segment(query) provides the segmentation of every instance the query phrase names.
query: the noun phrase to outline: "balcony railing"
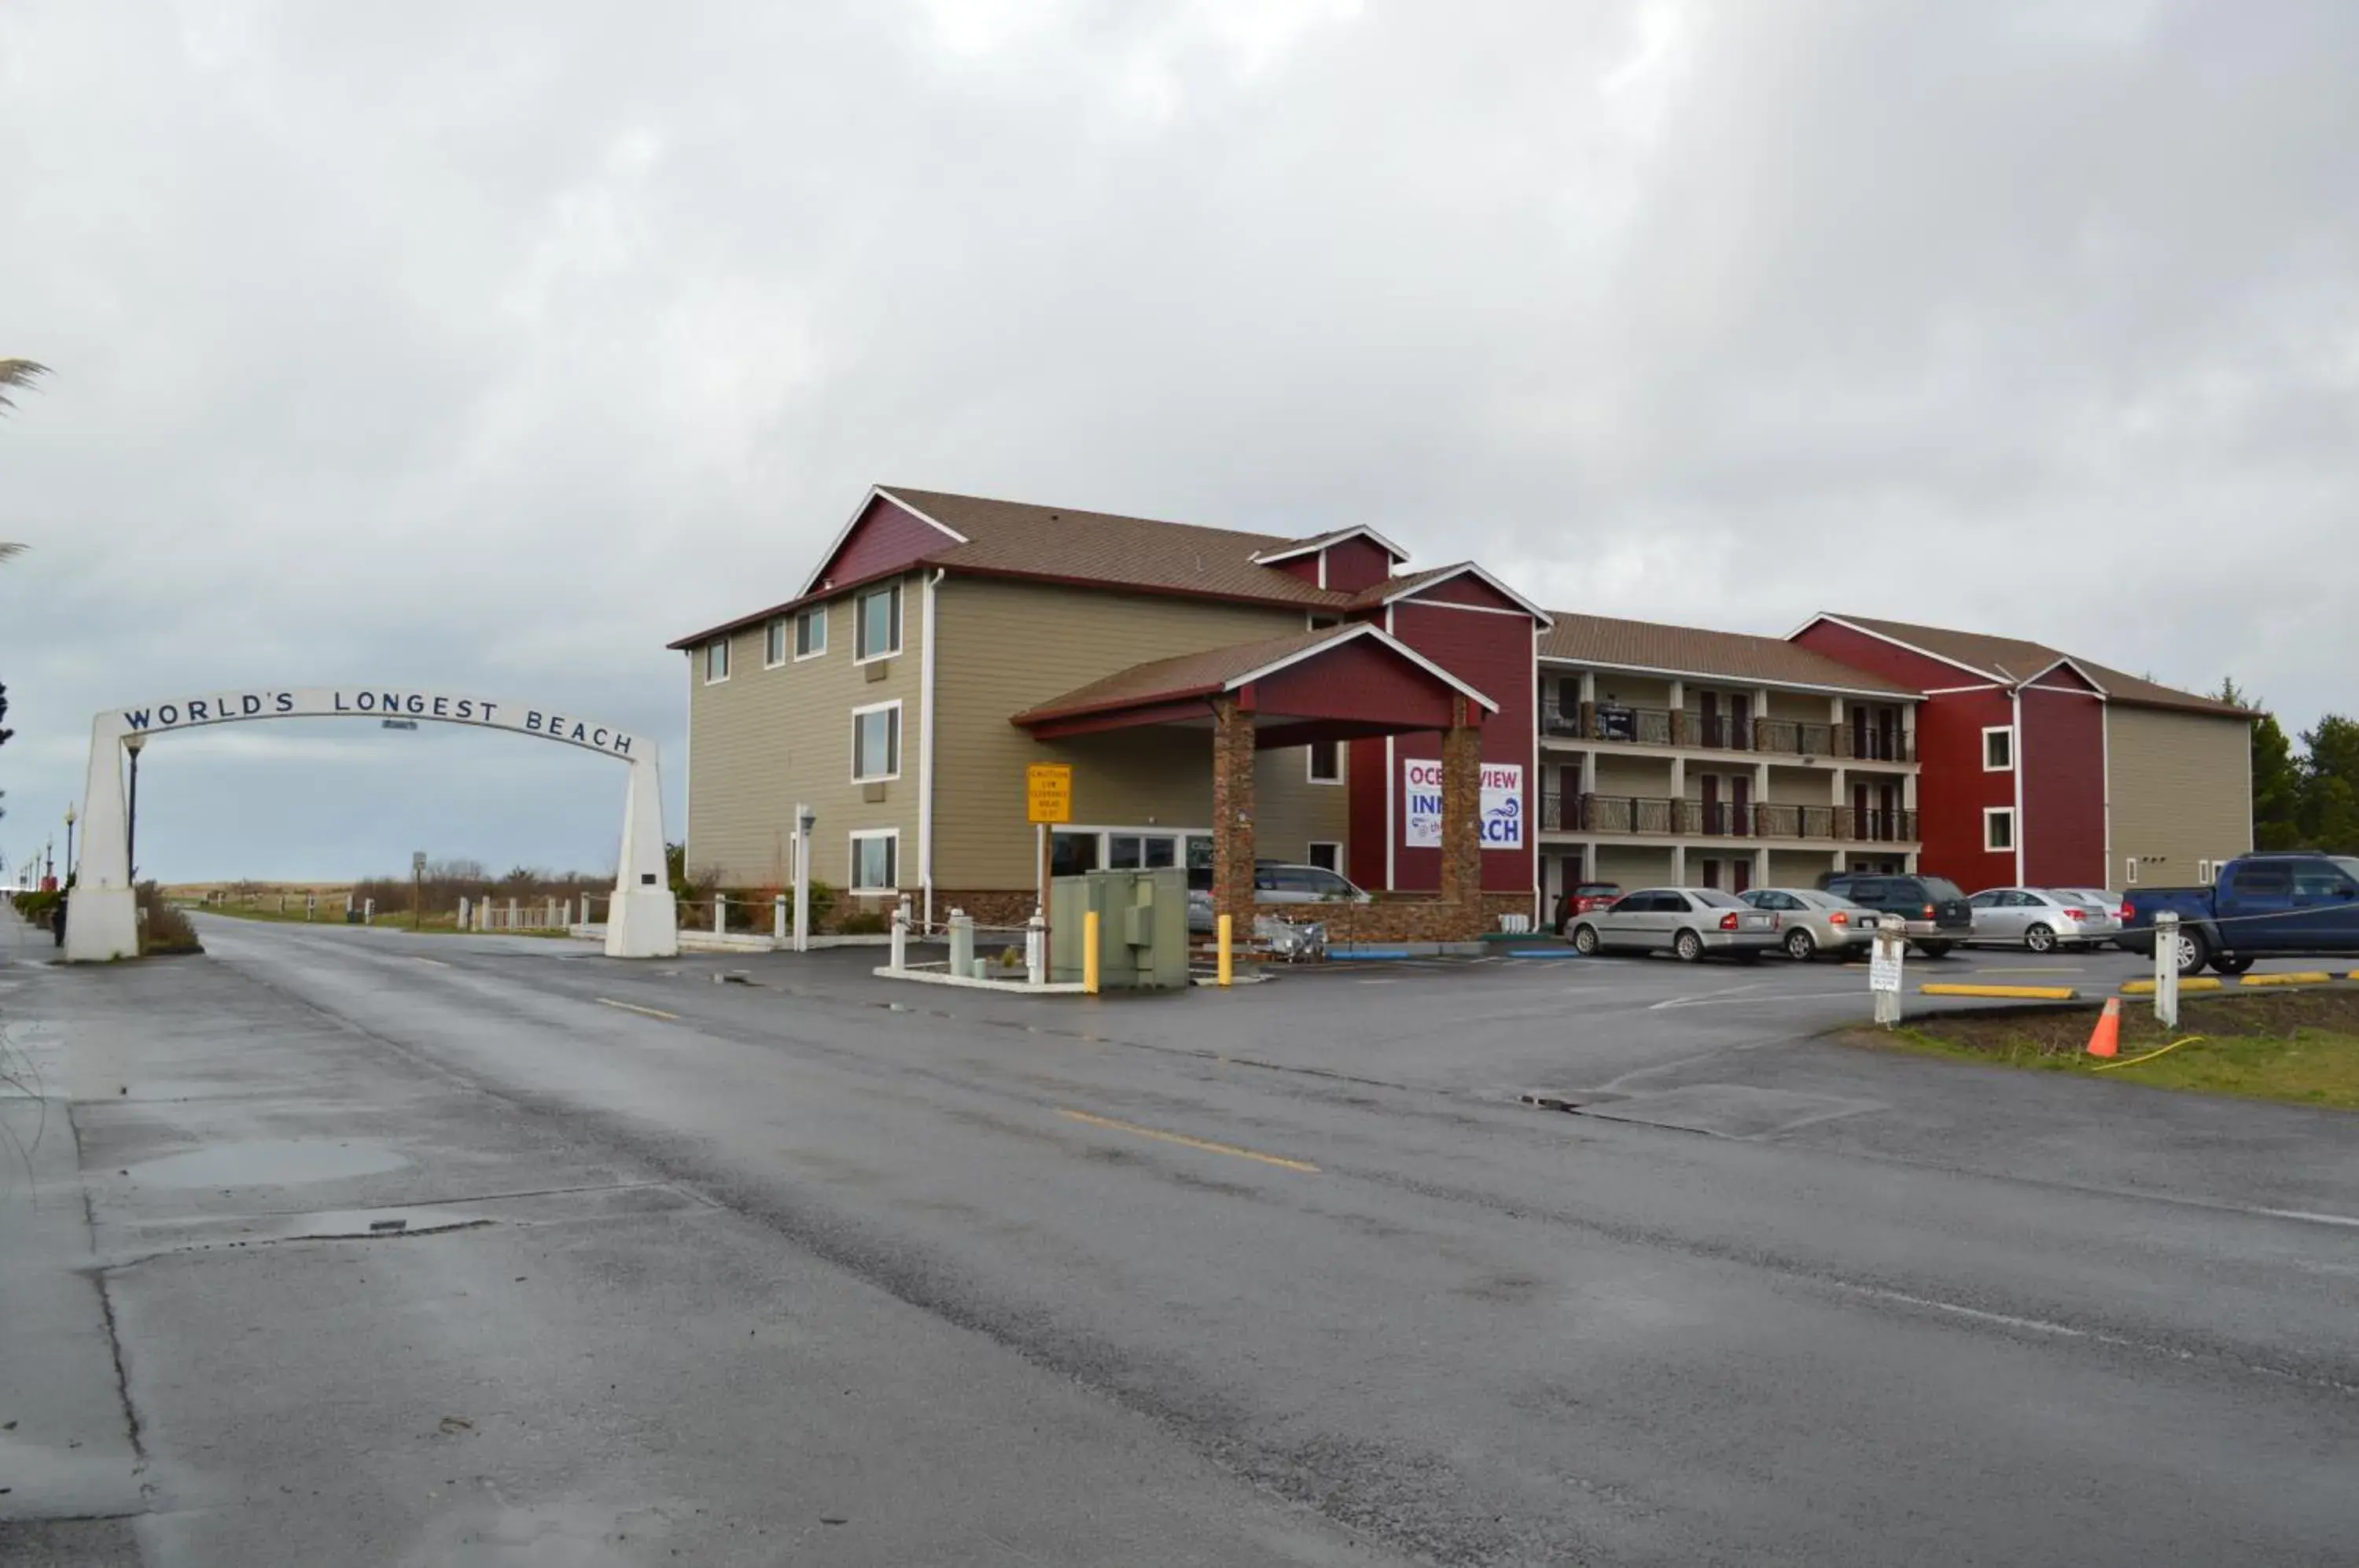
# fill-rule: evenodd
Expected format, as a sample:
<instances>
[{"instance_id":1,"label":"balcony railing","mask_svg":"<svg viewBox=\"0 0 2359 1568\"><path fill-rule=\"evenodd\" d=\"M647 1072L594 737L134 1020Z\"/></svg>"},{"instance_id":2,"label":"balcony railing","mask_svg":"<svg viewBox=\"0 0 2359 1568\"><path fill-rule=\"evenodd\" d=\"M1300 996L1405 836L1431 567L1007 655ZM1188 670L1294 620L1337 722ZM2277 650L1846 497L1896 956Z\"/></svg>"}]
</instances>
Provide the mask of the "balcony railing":
<instances>
[{"instance_id":1,"label":"balcony railing","mask_svg":"<svg viewBox=\"0 0 2359 1568\"><path fill-rule=\"evenodd\" d=\"M1914 762L1914 735L1899 730L1583 702L1573 707L1551 706L1542 713L1542 735L1570 740L1691 747L1699 749L1848 760Z\"/></svg>"},{"instance_id":2,"label":"balcony railing","mask_svg":"<svg viewBox=\"0 0 2359 1568\"><path fill-rule=\"evenodd\" d=\"M1541 831L1636 835L1742 838L1831 842L1912 843L1918 839L1918 813L1912 810L1859 811L1848 807L1730 802L1591 794L1573 796L1545 794L1541 800Z\"/></svg>"}]
</instances>

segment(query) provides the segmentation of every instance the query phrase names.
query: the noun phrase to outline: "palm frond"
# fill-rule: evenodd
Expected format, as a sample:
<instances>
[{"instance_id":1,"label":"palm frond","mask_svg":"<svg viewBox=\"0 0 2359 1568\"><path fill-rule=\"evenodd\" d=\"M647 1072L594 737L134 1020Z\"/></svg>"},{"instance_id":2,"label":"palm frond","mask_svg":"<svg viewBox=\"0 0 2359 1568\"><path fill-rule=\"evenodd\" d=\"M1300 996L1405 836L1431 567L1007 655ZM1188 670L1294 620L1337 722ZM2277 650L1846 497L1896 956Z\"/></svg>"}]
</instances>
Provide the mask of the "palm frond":
<instances>
[{"instance_id":1,"label":"palm frond","mask_svg":"<svg viewBox=\"0 0 2359 1568\"><path fill-rule=\"evenodd\" d=\"M0 411L13 407L13 400L7 396L8 390L29 388L49 372L47 366L33 360L19 358L0 358Z\"/></svg>"}]
</instances>

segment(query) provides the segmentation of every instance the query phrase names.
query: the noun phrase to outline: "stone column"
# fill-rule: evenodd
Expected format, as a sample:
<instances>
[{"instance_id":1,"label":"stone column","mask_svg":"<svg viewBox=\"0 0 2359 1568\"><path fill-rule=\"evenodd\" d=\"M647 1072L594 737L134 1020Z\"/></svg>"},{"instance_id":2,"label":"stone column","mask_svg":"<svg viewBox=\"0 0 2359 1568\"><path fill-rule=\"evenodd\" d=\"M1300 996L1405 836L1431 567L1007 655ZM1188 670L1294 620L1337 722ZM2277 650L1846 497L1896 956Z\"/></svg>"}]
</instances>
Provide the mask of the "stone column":
<instances>
[{"instance_id":1,"label":"stone column","mask_svg":"<svg viewBox=\"0 0 2359 1568\"><path fill-rule=\"evenodd\" d=\"M1224 695L1213 699L1212 775L1213 898L1215 913L1230 913L1236 941L1250 939L1256 909L1254 875L1256 849L1255 812L1255 732L1250 715L1240 709L1234 697Z\"/></svg>"},{"instance_id":2,"label":"stone column","mask_svg":"<svg viewBox=\"0 0 2359 1568\"><path fill-rule=\"evenodd\" d=\"M1479 908L1482 887L1480 822L1481 767L1481 734L1468 720L1468 700L1461 694L1452 697L1454 724L1443 733L1441 749L1442 796L1440 892L1442 902Z\"/></svg>"}]
</instances>

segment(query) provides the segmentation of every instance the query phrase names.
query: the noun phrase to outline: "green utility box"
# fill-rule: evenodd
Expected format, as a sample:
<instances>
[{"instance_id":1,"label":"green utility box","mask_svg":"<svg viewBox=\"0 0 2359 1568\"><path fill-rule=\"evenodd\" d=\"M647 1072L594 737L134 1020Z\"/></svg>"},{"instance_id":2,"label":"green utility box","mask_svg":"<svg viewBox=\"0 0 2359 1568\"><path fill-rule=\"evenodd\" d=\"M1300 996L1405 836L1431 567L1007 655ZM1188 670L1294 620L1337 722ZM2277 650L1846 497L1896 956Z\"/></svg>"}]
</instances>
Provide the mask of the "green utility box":
<instances>
[{"instance_id":1,"label":"green utility box","mask_svg":"<svg viewBox=\"0 0 2359 1568\"><path fill-rule=\"evenodd\" d=\"M1151 870L1105 870L1053 878L1050 890L1050 981L1082 981L1085 913L1098 913L1100 983L1102 989L1180 988L1189 985L1189 943L1186 873L1175 867Z\"/></svg>"}]
</instances>

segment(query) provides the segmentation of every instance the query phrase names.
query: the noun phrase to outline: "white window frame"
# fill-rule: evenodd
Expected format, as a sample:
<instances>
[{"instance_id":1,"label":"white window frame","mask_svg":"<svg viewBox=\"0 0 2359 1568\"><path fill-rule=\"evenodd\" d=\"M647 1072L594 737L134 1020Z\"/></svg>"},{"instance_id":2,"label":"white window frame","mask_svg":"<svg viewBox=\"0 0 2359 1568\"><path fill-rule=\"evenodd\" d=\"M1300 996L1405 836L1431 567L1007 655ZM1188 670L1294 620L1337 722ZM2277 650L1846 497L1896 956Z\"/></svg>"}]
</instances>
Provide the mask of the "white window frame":
<instances>
[{"instance_id":1,"label":"white window frame","mask_svg":"<svg viewBox=\"0 0 2359 1568\"><path fill-rule=\"evenodd\" d=\"M2014 725L1986 726L1982 731L1982 756L1983 770L1991 773L2010 773L2015 771L2016 746ZM1992 735L2005 735L2006 742L2006 762L2003 765L1994 765L1991 760L1991 739Z\"/></svg>"},{"instance_id":2,"label":"white window frame","mask_svg":"<svg viewBox=\"0 0 2359 1568\"><path fill-rule=\"evenodd\" d=\"M1323 846L1334 850L1334 863L1325 868L1340 876L1349 877L1344 867L1344 844L1341 841L1310 840L1307 844L1307 856L1305 864L1317 866L1319 863L1315 853Z\"/></svg>"},{"instance_id":3,"label":"white window frame","mask_svg":"<svg viewBox=\"0 0 2359 1568\"><path fill-rule=\"evenodd\" d=\"M885 783L898 780L906 735L902 699L894 700L855 707L850 713L851 731L850 779L855 784ZM890 711L894 715L891 735L892 766L890 772L873 776L861 774L860 722L864 715Z\"/></svg>"},{"instance_id":4,"label":"white window frame","mask_svg":"<svg viewBox=\"0 0 2359 1568\"><path fill-rule=\"evenodd\" d=\"M764 632L765 639L763 669L767 670L777 669L788 661L787 636L788 617L775 617L765 623Z\"/></svg>"},{"instance_id":5,"label":"white window frame","mask_svg":"<svg viewBox=\"0 0 2359 1568\"><path fill-rule=\"evenodd\" d=\"M2128 856L2125 864L2125 886L2135 886L2138 883L2139 858L2136 856Z\"/></svg>"},{"instance_id":6,"label":"white window frame","mask_svg":"<svg viewBox=\"0 0 2359 1568\"><path fill-rule=\"evenodd\" d=\"M898 878L902 868L899 846L900 829L897 828L853 830L848 833L848 858L846 891L856 895L872 896L887 896L898 892ZM860 845L864 840L889 840L892 845L890 853L893 885L864 887L859 885L860 866Z\"/></svg>"},{"instance_id":7,"label":"white window frame","mask_svg":"<svg viewBox=\"0 0 2359 1568\"><path fill-rule=\"evenodd\" d=\"M2213 875L2212 862L2207 859L2198 859L2196 881L2199 886L2211 886Z\"/></svg>"},{"instance_id":8,"label":"white window frame","mask_svg":"<svg viewBox=\"0 0 2359 1568\"><path fill-rule=\"evenodd\" d=\"M1983 815L1983 841L1985 853L2013 855L2017 849L2017 828L2015 808L2011 806L1984 808ZM2000 819L2006 822L2007 842L2003 844L1994 842L1993 826Z\"/></svg>"},{"instance_id":9,"label":"white window frame","mask_svg":"<svg viewBox=\"0 0 2359 1568\"><path fill-rule=\"evenodd\" d=\"M899 656L903 648L903 621L907 600L898 579L886 583L873 583L858 591L852 596L854 620L854 664L863 665ZM883 593L891 593L894 610L891 646L887 650L874 654L864 654L861 650L862 606L870 596Z\"/></svg>"},{"instance_id":10,"label":"white window frame","mask_svg":"<svg viewBox=\"0 0 2359 1568\"><path fill-rule=\"evenodd\" d=\"M795 638L792 660L798 662L823 657L827 650L829 629L828 605L821 604L798 612L795 617ZM807 619L814 621L818 628L818 639L815 647L809 652L801 651L801 626Z\"/></svg>"},{"instance_id":11,"label":"white window frame","mask_svg":"<svg viewBox=\"0 0 2359 1568\"><path fill-rule=\"evenodd\" d=\"M708 641L703 648L703 684L709 686L726 682L729 677L733 655L731 637L724 636ZM715 654L718 650L721 673L716 677L712 672Z\"/></svg>"},{"instance_id":12,"label":"white window frame","mask_svg":"<svg viewBox=\"0 0 2359 1568\"><path fill-rule=\"evenodd\" d=\"M1323 778L1316 773L1315 765L1318 747L1316 744L1306 745L1306 779L1310 784L1329 787L1342 787L1345 782L1345 743L1340 740L1332 743L1335 748L1335 771L1332 776Z\"/></svg>"}]
</instances>

